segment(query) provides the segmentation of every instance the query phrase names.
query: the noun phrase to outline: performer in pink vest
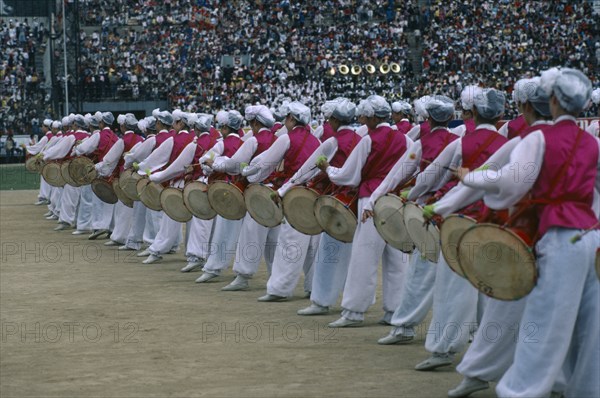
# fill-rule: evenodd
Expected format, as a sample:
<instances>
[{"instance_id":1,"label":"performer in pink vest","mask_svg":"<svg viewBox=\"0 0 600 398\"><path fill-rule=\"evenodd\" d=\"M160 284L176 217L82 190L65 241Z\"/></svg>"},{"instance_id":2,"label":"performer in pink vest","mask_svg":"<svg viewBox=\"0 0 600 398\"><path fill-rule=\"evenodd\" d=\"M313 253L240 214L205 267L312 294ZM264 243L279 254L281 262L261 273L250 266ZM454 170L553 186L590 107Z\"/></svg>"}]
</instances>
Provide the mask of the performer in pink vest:
<instances>
[{"instance_id":1,"label":"performer in pink vest","mask_svg":"<svg viewBox=\"0 0 600 398\"><path fill-rule=\"evenodd\" d=\"M310 109L301 103L295 101L288 104L288 114L284 122L289 133L278 138L273 145L259 156L254 158L249 165L242 171L242 175L247 176L249 182L278 181L287 182L292 175L297 172L312 153L316 150L320 143L318 139L312 135L308 124L311 119ZM274 228L280 230L273 261L272 272L267 285L267 295L261 297L258 301L278 301L291 296L300 276L305 263L312 265L312 258L307 258L309 244L311 243L311 237L300 233L292 228L288 223ZM275 170L282 160L284 167L280 173ZM253 276L254 271L249 276Z\"/></svg>"},{"instance_id":2,"label":"performer in pink vest","mask_svg":"<svg viewBox=\"0 0 600 398\"><path fill-rule=\"evenodd\" d=\"M108 176L115 175L117 178L124 168L124 164L123 153L129 152L134 146L144 139L133 131L137 128L138 121L132 113L117 116L117 122L119 125L122 136L100 163L95 166L101 176ZM109 241L104 244L107 246L121 246L125 244L133 221L134 209L127 206L120 201L115 204L113 219L114 225Z\"/></svg>"},{"instance_id":3,"label":"performer in pink vest","mask_svg":"<svg viewBox=\"0 0 600 398\"><path fill-rule=\"evenodd\" d=\"M354 235L348 272L343 292L341 318L329 324L330 327L359 326L363 321L365 312L372 305L377 283L377 272L379 261L383 263L383 297L384 320L388 322L399 301L402 288L407 257L401 252L386 244L377 232L372 219L363 216L357 227ZM357 145L341 168L331 167L327 161L319 162L317 166L327 173L332 182L338 185L358 188L358 213L360 217L370 196L378 187L388 173L397 162L408 160L412 143L410 138L393 130L387 122L391 115L391 108L384 98L375 95L369 97L362 105L369 132Z\"/></svg>"},{"instance_id":4,"label":"performer in pink vest","mask_svg":"<svg viewBox=\"0 0 600 398\"><path fill-rule=\"evenodd\" d=\"M592 101L597 107L597 119L591 122L586 131L596 137L600 137L600 88L596 88L592 93L591 97Z\"/></svg>"},{"instance_id":5,"label":"performer in pink vest","mask_svg":"<svg viewBox=\"0 0 600 398\"><path fill-rule=\"evenodd\" d=\"M516 344L515 334L518 330L524 307L526 302L526 298L514 301L501 301L480 294L479 299L484 301L484 311L474 338L457 369L464 377L459 385L447 393L451 397L461 397L489 387L488 382L499 380L512 363ZM510 203L505 203L505 193L497 190L495 170L511 163L511 152L522 139L532 132L546 129L552 125L549 103L549 97L539 85L540 77L527 79L526 84L520 86L529 88L518 96L522 96L522 112L529 126L525 131L505 144L488 159L485 164L494 168L476 171L469 174L469 187L461 183L456 188L435 204L435 212L445 217L463 207L482 199L488 207L499 209L510 207ZM511 330L514 332L499 334L492 342L486 332L489 327ZM457 173L462 179L470 171L462 168ZM475 185L480 189L473 189ZM511 212L519 210L514 208Z\"/></svg>"},{"instance_id":6,"label":"performer in pink vest","mask_svg":"<svg viewBox=\"0 0 600 398\"><path fill-rule=\"evenodd\" d=\"M348 125L353 121L356 110L356 106L347 99L339 98L333 101L334 105L327 120L334 132L334 136L323 142L291 179L278 190L279 197L284 197L290 189L297 185L306 183L310 181L324 187L331 183L324 173L314 166L319 157L324 156L331 160L331 166L341 168L362 138ZM336 303L345 283L351 251L352 244L340 242L324 232L320 234L313 270L312 282L305 278L305 290L310 292L311 305L298 311L298 315L316 315L328 313L330 307Z\"/></svg>"},{"instance_id":7,"label":"performer in pink vest","mask_svg":"<svg viewBox=\"0 0 600 398\"><path fill-rule=\"evenodd\" d=\"M212 137L216 136L206 132L202 137L211 141L208 144L204 143L208 150L204 150L204 147L198 144L195 151L197 153L203 150L202 156L197 159L198 166L195 166L202 175L201 180L205 182L208 180L203 175L208 175L213 172L208 165L212 165L213 159L217 156L232 156L242 144L241 138L238 134L244 117L238 112L233 110L231 111L224 111L219 113L217 119L220 129L219 136L224 138L217 141L212 144ZM217 224L214 219L208 220L202 220L194 217L190 223L190 231L186 256L188 261L187 265L181 269L181 272L189 272L206 264L208 258L212 255L211 251L213 248L220 249L220 247L210 243L211 233L213 226L216 228ZM200 129L205 131L210 130L210 120L212 120L212 116L204 121ZM237 236L228 236L225 238L231 240L234 245L237 240Z\"/></svg>"},{"instance_id":8,"label":"performer in pink vest","mask_svg":"<svg viewBox=\"0 0 600 398\"><path fill-rule=\"evenodd\" d=\"M33 145L28 145L26 149L28 156L33 156L37 155L42 152L42 151L49 141L52 138L53 134L51 129L53 121L50 119L45 119L42 124L42 131L44 135L38 142ZM38 196L38 200L33 205L48 205L50 198L51 186L45 181L40 174L40 188Z\"/></svg>"},{"instance_id":9,"label":"performer in pink vest","mask_svg":"<svg viewBox=\"0 0 600 398\"><path fill-rule=\"evenodd\" d=\"M59 225L53 229L56 231L60 231L72 228L76 222L76 215L81 193L81 187L74 187L68 184L65 184L61 197L60 203L59 220ZM75 115L73 119L73 126L76 128L69 135L69 140L74 146L91 136L85 129L87 127L84 117L81 115ZM68 154L62 158L65 162L73 157L69 154Z\"/></svg>"},{"instance_id":10,"label":"performer in pink vest","mask_svg":"<svg viewBox=\"0 0 600 398\"><path fill-rule=\"evenodd\" d=\"M462 136L466 133L470 133L474 131L476 126L474 121L473 114L474 99L481 91L481 87L470 85L472 86L466 86L461 92L461 102L462 112L461 116L463 121L463 125L459 126L460 130L454 128L454 132L461 136Z\"/></svg>"},{"instance_id":11,"label":"performer in pink vest","mask_svg":"<svg viewBox=\"0 0 600 398\"><path fill-rule=\"evenodd\" d=\"M417 124L410 130L406 134L410 139L414 141L418 140L421 136L427 134L430 130L430 126L428 120L429 115L428 114L426 108L427 103L429 102L431 97L427 95L420 98L414 101L414 107L417 118L421 122Z\"/></svg>"},{"instance_id":12,"label":"performer in pink vest","mask_svg":"<svg viewBox=\"0 0 600 398\"><path fill-rule=\"evenodd\" d=\"M532 132L517 145L511 154L511 163L498 171L496 183L504 193L506 204L515 205L527 194L531 194L531 205L535 206L539 219L539 239L535 248L540 272L536 287L527 297L521 325L535 325L534 341L530 339L531 330L520 327L513 363L497 385L496 390L499 397L517 397L548 396L554 390L568 396L599 396L600 390L598 352L600 352L600 335L594 331L600 330L600 286L594 267L594 259L600 236L598 229L598 209L594 207L594 194L600 190L598 174L600 170L600 142L577 127L576 118L586 106L590 98L591 86L589 79L578 70L553 68L542 73L540 86L550 95L550 107L554 120L554 127ZM528 178L514 178L514 168ZM464 179L464 184L471 184L468 174Z\"/></svg>"},{"instance_id":13,"label":"performer in pink vest","mask_svg":"<svg viewBox=\"0 0 600 398\"><path fill-rule=\"evenodd\" d=\"M240 241L243 249L246 245L248 240L261 242L266 241L275 244L277 239L277 230L268 230L259 225L248 214L241 220L227 220L219 216L216 217L212 244L218 251L211 253L203 269L203 273L195 282L202 283L209 281L219 276L231 263L238 255L235 249L240 247ZM251 135L236 151L229 155L225 151L213 160L207 159L206 164L213 171L226 174L233 177L239 178L241 171L252 159L265 151L275 142L276 138L272 129L275 122L273 115L265 105L254 105L245 108L245 117L251 128ZM257 269L261 256L251 257L240 254L234 264L238 270ZM223 288L223 290L244 290L248 288L247 278L238 277L234 282Z\"/></svg>"},{"instance_id":14,"label":"performer in pink vest","mask_svg":"<svg viewBox=\"0 0 600 398\"><path fill-rule=\"evenodd\" d=\"M196 115L183 112L176 109L172 114L165 112L157 113L158 119L157 124L161 131L173 127L172 131L166 134L158 134L156 138L157 142L157 147L147 159L139 165L140 169L138 173L142 174L142 169L148 176L150 181L158 183L168 183L177 188L183 188L185 169L189 163L185 164L186 157L193 153L192 149L188 148L195 138L187 130L196 123ZM163 212L158 232L152 244L148 249L149 254L143 264L151 264L162 260L162 254L176 251L183 237L181 223L170 218ZM185 150L186 155L179 158Z\"/></svg>"},{"instance_id":15,"label":"performer in pink vest","mask_svg":"<svg viewBox=\"0 0 600 398\"><path fill-rule=\"evenodd\" d=\"M413 127L412 122L411 124L410 119L412 112L412 106L408 102L402 101L399 101L392 103L392 119L398 131L403 134L407 134Z\"/></svg>"}]
</instances>

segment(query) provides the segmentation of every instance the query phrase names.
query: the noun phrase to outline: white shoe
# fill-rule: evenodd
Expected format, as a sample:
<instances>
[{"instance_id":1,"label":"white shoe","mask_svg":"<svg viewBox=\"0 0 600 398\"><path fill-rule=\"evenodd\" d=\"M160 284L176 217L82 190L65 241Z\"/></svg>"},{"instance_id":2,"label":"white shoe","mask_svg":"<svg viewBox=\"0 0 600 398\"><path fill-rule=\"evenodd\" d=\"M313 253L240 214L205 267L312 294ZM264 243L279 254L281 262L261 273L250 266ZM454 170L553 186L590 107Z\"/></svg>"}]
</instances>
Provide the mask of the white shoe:
<instances>
[{"instance_id":1,"label":"white shoe","mask_svg":"<svg viewBox=\"0 0 600 398\"><path fill-rule=\"evenodd\" d=\"M433 354L431 357L420 363L415 366L415 370L423 371L427 371L437 369L435 368L451 365L453 361L453 355L443 354Z\"/></svg>"},{"instance_id":2,"label":"white shoe","mask_svg":"<svg viewBox=\"0 0 600 398\"><path fill-rule=\"evenodd\" d=\"M65 222L60 222L58 226L54 228L54 231L60 231L68 229L71 227L70 224L69 224Z\"/></svg>"},{"instance_id":3,"label":"white shoe","mask_svg":"<svg viewBox=\"0 0 600 398\"><path fill-rule=\"evenodd\" d=\"M310 306L303 309L298 310L297 313L299 315L319 315L328 314L329 312L329 307L320 306L320 305L313 303Z\"/></svg>"},{"instance_id":4,"label":"white shoe","mask_svg":"<svg viewBox=\"0 0 600 398\"><path fill-rule=\"evenodd\" d=\"M287 300L287 297L277 295L267 294L263 296L262 296L257 299L257 301L262 302L275 302Z\"/></svg>"},{"instance_id":5,"label":"white shoe","mask_svg":"<svg viewBox=\"0 0 600 398\"><path fill-rule=\"evenodd\" d=\"M151 254L149 250L150 249L146 249L136 254L137 257L146 257L150 255Z\"/></svg>"},{"instance_id":6,"label":"white shoe","mask_svg":"<svg viewBox=\"0 0 600 398\"><path fill-rule=\"evenodd\" d=\"M340 317L339 319L335 321L328 324L328 327L333 328L354 327L361 326L363 322L362 320L351 320L344 317Z\"/></svg>"},{"instance_id":7,"label":"white shoe","mask_svg":"<svg viewBox=\"0 0 600 398\"><path fill-rule=\"evenodd\" d=\"M48 204L48 201L44 199L39 199L38 201L33 204L37 206L41 205L45 205Z\"/></svg>"},{"instance_id":8,"label":"white shoe","mask_svg":"<svg viewBox=\"0 0 600 398\"><path fill-rule=\"evenodd\" d=\"M457 387L449 391L448 392L448 397L455 398L462 397L466 397L474 392L490 388L489 387L489 382L485 381L475 378L465 377Z\"/></svg>"},{"instance_id":9,"label":"white shoe","mask_svg":"<svg viewBox=\"0 0 600 398\"><path fill-rule=\"evenodd\" d=\"M407 344L413 341L414 340L414 336L397 335L390 334L378 340L378 344L383 345L403 344Z\"/></svg>"},{"instance_id":10,"label":"white shoe","mask_svg":"<svg viewBox=\"0 0 600 398\"><path fill-rule=\"evenodd\" d=\"M53 214L47 217L45 218L48 220L56 220L60 219L55 215Z\"/></svg>"},{"instance_id":11,"label":"white shoe","mask_svg":"<svg viewBox=\"0 0 600 398\"><path fill-rule=\"evenodd\" d=\"M176 254L177 252L177 250L175 249L171 249L166 253L169 254Z\"/></svg>"},{"instance_id":12,"label":"white shoe","mask_svg":"<svg viewBox=\"0 0 600 398\"><path fill-rule=\"evenodd\" d=\"M115 242L115 241L110 240L104 243L105 246L119 246L120 244L119 242Z\"/></svg>"},{"instance_id":13,"label":"white shoe","mask_svg":"<svg viewBox=\"0 0 600 398\"><path fill-rule=\"evenodd\" d=\"M101 236L107 234L109 234L109 231L104 229L100 229L102 230L96 230L90 235L88 237L89 240L95 240Z\"/></svg>"},{"instance_id":14,"label":"white shoe","mask_svg":"<svg viewBox=\"0 0 600 398\"><path fill-rule=\"evenodd\" d=\"M133 249L125 245L121 246L119 246L118 249L120 251L132 251L136 249Z\"/></svg>"},{"instance_id":15,"label":"white shoe","mask_svg":"<svg viewBox=\"0 0 600 398\"><path fill-rule=\"evenodd\" d=\"M238 291L247 290L249 287L248 279L240 275L237 275L233 282L232 282L226 286L221 289L223 291Z\"/></svg>"},{"instance_id":16,"label":"white shoe","mask_svg":"<svg viewBox=\"0 0 600 398\"><path fill-rule=\"evenodd\" d=\"M161 258L163 257L152 254L150 254L147 259L142 262L144 264L150 264L155 263L163 259Z\"/></svg>"},{"instance_id":17,"label":"white shoe","mask_svg":"<svg viewBox=\"0 0 600 398\"><path fill-rule=\"evenodd\" d=\"M195 280L196 283L204 283L209 281L213 279L218 277L219 275L212 273L208 272L204 272L200 277Z\"/></svg>"},{"instance_id":18,"label":"white shoe","mask_svg":"<svg viewBox=\"0 0 600 398\"><path fill-rule=\"evenodd\" d=\"M179 271L184 272L190 272L198 268L203 267L207 260L203 259L199 259L198 261L189 261L186 266Z\"/></svg>"},{"instance_id":19,"label":"white shoe","mask_svg":"<svg viewBox=\"0 0 600 398\"><path fill-rule=\"evenodd\" d=\"M53 212L51 211L49 211L42 216L44 217L48 217L53 215Z\"/></svg>"},{"instance_id":20,"label":"white shoe","mask_svg":"<svg viewBox=\"0 0 600 398\"><path fill-rule=\"evenodd\" d=\"M90 233L88 232L90 231L76 230L72 232L72 235L82 235Z\"/></svg>"}]
</instances>

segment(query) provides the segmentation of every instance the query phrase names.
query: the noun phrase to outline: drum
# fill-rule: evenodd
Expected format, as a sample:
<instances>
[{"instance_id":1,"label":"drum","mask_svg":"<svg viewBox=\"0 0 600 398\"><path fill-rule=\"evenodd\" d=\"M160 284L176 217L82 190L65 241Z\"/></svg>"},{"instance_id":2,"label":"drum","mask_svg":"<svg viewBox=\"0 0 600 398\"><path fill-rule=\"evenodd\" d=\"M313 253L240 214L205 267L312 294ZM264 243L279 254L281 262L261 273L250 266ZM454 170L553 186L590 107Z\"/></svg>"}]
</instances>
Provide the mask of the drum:
<instances>
[{"instance_id":1,"label":"drum","mask_svg":"<svg viewBox=\"0 0 600 398\"><path fill-rule=\"evenodd\" d=\"M120 187L120 177L115 177L112 181L112 186L115 193L117 197L124 205L128 207L133 208L133 205L134 201L129 198Z\"/></svg>"},{"instance_id":2,"label":"drum","mask_svg":"<svg viewBox=\"0 0 600 398\"><path fill-rule=\"evenodd\" d=\"M69 167L71 160L65 160L61 165L61 174L66 183L66 184L70 185L74 187L79 187L80 185L75 182L71 177L69 173Z\"/></svg>"},{"instance_id":3,"label":"drum","mask_svg":"<svg viewBox=\"0 0 600 398\"><path fill-rule=\"evenodd\" d=\"M248 212L257 223L265 227L270 228L280 225L283 220L283 210L281 202L277 203L272 199L273 195L278 195L275 189L261 183L249 184L244 193L244 198L246 207Z\"/></svg>"},{"instance_id":4,"label":"drum","mask_svg":"<svg viewBox=\"0 0 600 398\"><path fill-rule=\"evenodd\" d=\"M465 276L458 262L458 246L460 239L465 231L476 224L476 220L470 217L458 214L453 214L446 217L440 228L440 232L441 250L445 260L451 269L459 275L464 278Z\"/></svg>"},{"instance_id":5,"label":"drum","mask_svg":"<svg viewBox=\"0 0 600 398\"><path fill-rule=\"evenodd\" d=\"M521 230L506 228L490 223L480 223L465 231L459 241L458 252L458 258L459 264L465 276L478 290L491 297L501 300L517 300L527 295L535 286L537 279L537 271L535 257L533 251L533 240L523 234Z\"/></svg>"},{"instance_id":6,"label":"drum","mask_svg":"<svg viewBox=\"0 0 600 398\"><path fill-rule=\"evenodd\" d=\"M323 230L316 218L314 210L316 200L322 194L317 189L304 186L297 186L290 189L283 198L283 212L288 223L299 232L308 235L316 235L322 232Z\"/></svg>"},{"instance_id":7,"label":"drum","mask_svg":"<svg viewBox=\"0 0 600 398\"><path fill-rule=\"evenodd\" d=\"M57 162L53 161L54 162L49 162L44 165L41 173L45 181L50 185L56 187L63 187L66 183L61 173L61 164Z\"/></svg>"},{"instance_id":8,"label":"drum","mask_svg":"<svg viewBox=\"0 0 600 398\"><path fill-rule=\"evenodd\" d=\"M427 221L423 216L423 209L418 205L412 202L407 202L404 208L404 221L409 235L417 248L424 257L430 262L437 263L439 258L440 250L440 235L436 221L432 220Z\"/></svg>"},{"instance_id":9,"label":"drum","mask_svg":"<svg viewBox=\"0 0 600 398\"><path fill-rule=\"evenodd\" d=\"M245 179L235 182L230 182L222 180L215 181L210 184L208 188L208 200L213 210L222 217L229 220L238 220L243 218L246 213L246 205L244 197L247 182Z\"/></svg>"},{"instance_id":10,"label":"drum","mask_svg":"<svg viewBox=\"0 0 600 398\"><path fill-rule=\"evenodd\" d=\"M176 222L186 222L192 219L192 214L185 205L183 199L183 189L172 187L168 187L163 189L160 195L160 200L161 206L166 215Z\"/></svg>"},{"instance_id":11,"label":"drum","mask_svg":"<svg viewBox=\"0 0 600 398\"><path fill-rule=\"evenodd\" d=\"M322 196L316 199L314 211L317 220L325 232L326 232L332 237L342 242L352 242L357 224L357 218L358 196L355 191L344 191L335 194Z\"/></svg>"},{"instance_id":12,"label":"drum","mask_svg":"<svg viewBox=\"0 0 600 398\"><path fill-rule=\"evenodd\" d=\"M200 219L207 220L213 219L217 214L213 208L212 208L208 199L208 187L204 182L198 181L191 181L185 185L183 192L183 200L186 207L192 214L194 216Z\"/></svg>"},{"instance_id":13,"label":"drum","mask_svg":"<svg viewBox=\"0 0 600 398\"><path fill-rule=\"evenodd\" d=\"M138 181L136 186L137 192L139 196L140 201L149 209L153 210L158 211L162 210L160 199L160 195L164 187L160 184L155 182L151 182L148 177L143 177Z\"/></svg>"},{"instance_id":14,"label":"drum","mask_svg":"<svg viewBox=\"0 0 600 398\"><path fill-rule=\"evenodd\" d=\"M34 155L30 155L27 159L25 163L25 166L28 171L41 173L41 169L42 169L45 163L42 158Z\"/></svg>"},{"instance_id":15,"label":"drum","mask_svg":"<svg viewBox=\"0 0 600 398\"><path fill-rule=\"evenodd\" d=\"M69 173L71 177L74 182L80 185L86 185L91 184L92 181L98 177L97 172L95 168L94 162L89 158L82 156L72 159L70 162L69 169Z\"/></svg>"},{"instance_id":16,"label":"drum","mask_svg":"<svg viewBox=\"0 0 600 398\"><path fill-rule=\"evenodd\" d=\"M379 198L376 202L373 208L374 218L374 225L381 237L391 246L405 253L411 253L414 248L414 244L411 239L404 222L404 203L402 199L396 195L392 194L388 194Z\"/></svg>"},{"instance_id":17,"label":"drum","mask_svg":"<svg viewBox=\"0 0 600 398\"><path fill-rule=\"evenodd\" d=\"M137 190L137 183L143 178L134 169L128 169L123 171L120 176L119 180L119 184L122 190L127 197L131 200L136 201L140 200Z\"/></svg>"},{"instance_id":18,"label":"drum","mask_svg":"<svg viewBox=\"0 0 600 398\"><path fill-rule=\"evenodd\" d=\"M97 178L92 181L91 186L92 190L97 197L102 201L109 204L114 204L118 202L118 198L114 191L111 179L101 178Z\"/></svg>"}]
</instances>

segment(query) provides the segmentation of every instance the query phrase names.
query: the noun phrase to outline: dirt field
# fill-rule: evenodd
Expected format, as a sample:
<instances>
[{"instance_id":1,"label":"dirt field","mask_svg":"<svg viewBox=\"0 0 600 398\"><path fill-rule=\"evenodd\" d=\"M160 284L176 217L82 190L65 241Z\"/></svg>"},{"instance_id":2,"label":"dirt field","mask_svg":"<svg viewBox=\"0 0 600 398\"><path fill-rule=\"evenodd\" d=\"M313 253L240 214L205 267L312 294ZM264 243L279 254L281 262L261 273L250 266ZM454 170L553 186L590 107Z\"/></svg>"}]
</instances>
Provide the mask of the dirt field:
<instances>
[{"instance_id":1,"label":"dirt field","mask_svg":"<svg viewBox=\"0 0 600 398\"><path fill-rule=\"evenodd\" d=\"M220 292L220 288L232 279L231 270L215 283L200 285L193 282L199 273L185 274L178 272L185 260L181 253L169 256L160 264L143 265L139 258L104 246L102 241L92 242L81 236L52 231L55 222L42 219L46 208L32 205L36 198L36 191L1 191L0 196L0 312L2 337L0 349L0 396L155 397L174 396L245 397L298 397L317 396L362 397L442 397L462 379L451 366L432 372L416 372L413 367L428 356L424 348L425 325L421 326L417 340L409 346L378 346L375 341L389 332L389 328L376 323L382 314L379 302L371 308L364 327L338 330L327 329L326 324L339 316L338 307L329 316L301 317L294 313L309 303L298 289L296 299L280 303L260 303L255 300L265 292L265 268L251 282L252 290L244 292ZM488 390L474 397L494 397L493 390Z\"/></svg>"}]
</instances>

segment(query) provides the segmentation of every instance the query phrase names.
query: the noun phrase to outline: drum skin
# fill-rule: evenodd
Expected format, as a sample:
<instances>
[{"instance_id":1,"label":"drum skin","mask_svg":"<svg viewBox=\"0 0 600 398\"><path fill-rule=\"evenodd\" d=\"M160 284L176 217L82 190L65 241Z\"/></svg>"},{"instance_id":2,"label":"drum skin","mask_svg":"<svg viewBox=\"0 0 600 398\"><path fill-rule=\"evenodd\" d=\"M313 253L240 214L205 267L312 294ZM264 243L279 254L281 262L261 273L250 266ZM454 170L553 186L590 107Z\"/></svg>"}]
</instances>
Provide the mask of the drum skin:
<instances>
[{"instance_id":1,"label":"drum skin","mask_svg":"<svg viewBox=\"0 0 600 398\"><path fill-rule=\"evenodd\" d=\"M320 196L315 203L315 215L322 228L332 237L342 242L349 243L353 241L354 235L357 225L357 205L358 199L356 194L345 192L341 192L334 195L328 195Z\"/></svg>"},{"instance_id":2,"label":"drum skin","mask_svg":"<svg viewBox=\"0 0 600 398\"><path fill-rule=\"evenodd\" d=\"M440 233L435 221L429 220L424 220L422 208L413 202L410 202L405 204L404 213L404 221L410 236L415 245L423 256L430 262L437 263L439 259L440 251Z\"/></svg>"},{"instance_id":3,"label":"drum skin","mask_svg":"<svg viewBox=\"0 0 600 398\"><path fill-rule=\"evenodd\" d=\"M476 224L476 220L470 217L457 214L453 214L446 217L440 228L441 251L449 267L461 277L466 278L458 261L458 245L463 233Z\"/></svg>"},{"instance_id":4,"label":"drum skin","mask_svg":"<svg viewBox=\"0 0 600 398\"><path fill-rule=\"evenodd\" d=\"M414 245L406 228L404 221L404 204L401 198L393 194L388 194L379 198L373 207L373 219L375 227L383 239L391 246L405 253L411 253L414 249Z\"/></svg>"},{"instance_id":5,"label":"drum skin","mask_svg":"<svg viewBox=\"0 0 600 398\"><path fill-rule=\"evenodd\" d=\"M315 235L320 234L323 230L316 218L314 211L314 205L317 199L321 194L315 189L302 186L297 186L290 189L283 198L283 211L287 222L297 231L307 235Z\"/></svg>"},{"instance_id":6,"label":"drum skin","mask_svg":"<svg viewBox=\"0 0 600 398\"><path fill-rule=\"evenodd\" d=\"M113 189L112 182L104 178L98 178L92 181L91 186L92 190L97 197L102 201L109 204L114 204L118 202L118 198Z\"/></svg>"},{"instance_id":7,"label":"drum skin","mask_svg":"<svg viewBox=\"0 0 600 398\"><path fill-rule=\"evenodd\" d=\"M192 219L192 214L185 205L183 199L183 189L172 187L167 187L162 190L160 197L161 206L166 215L176 222L186 222Z\"/></svg>"},{"instance_id":8,"label":"drum skin","mask_svg":"<svg viewBox=\"0 0 600 398\"><path fill-rule=\"evenodd\" d=\"M216 213L222 217L229 220L237 220L242 219L245 215L247 210L244 195L244 190L241 183L233 183L225 181L213 181L208 188L208 199L211 206Z\"/></svg>"},{"instance_id":9,"label":"drum skin","mask_svg":"<svg viewBox=\"0 0 600 398\"><path fill-rule=\"evenodd\" d=\"M281 202L277 203L273 200L273 195L277 195L277 192L272 188L263 184L251 184L244 190L244 199L246 206L248 212L257 223L265 227L270 228L280 225L283 220L283 210Z\"/></svg>"},{"instance_id":10,"label":"drum skin","mask_svg":"<svg viewBox=\"0 0 600 398\"><path fill-rule=\"evenodd\" d=\"M183 192L183 200L186 207L194 216L200 219L207 220L213 219L217 214L213 208L212 208L208 199L208 187L204 182L198 181L191 181L185 185Z\"/></svg>"}]
</instances>

